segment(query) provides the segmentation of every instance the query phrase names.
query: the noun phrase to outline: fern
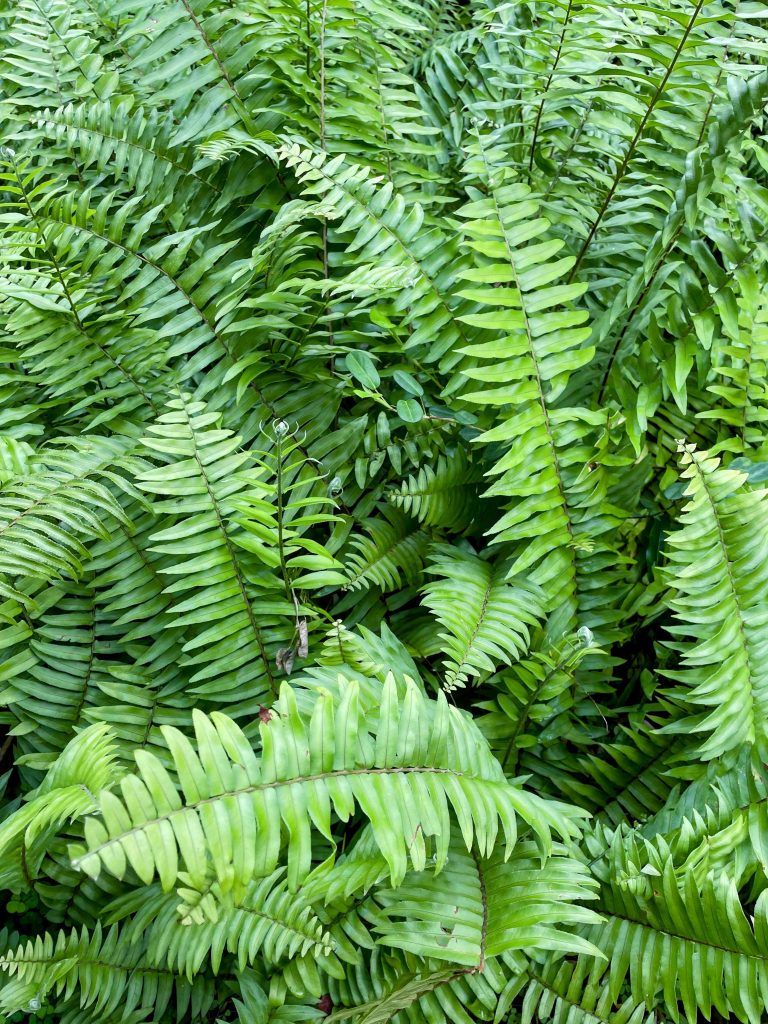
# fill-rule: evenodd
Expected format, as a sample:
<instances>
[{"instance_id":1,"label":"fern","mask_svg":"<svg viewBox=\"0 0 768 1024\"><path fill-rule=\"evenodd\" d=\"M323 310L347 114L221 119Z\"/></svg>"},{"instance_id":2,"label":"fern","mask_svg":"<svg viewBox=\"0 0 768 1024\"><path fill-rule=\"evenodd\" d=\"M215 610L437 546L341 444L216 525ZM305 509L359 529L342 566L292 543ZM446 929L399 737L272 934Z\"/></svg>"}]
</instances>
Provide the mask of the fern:
<instances>
[{"instance_id":1,"label":"fern","mask_svg":"<svg viewBox=\"0 0 768 1024\"><path fill-rule=\"evenodd\" d=\"M768 887L766 422L768 40L759 4L700 0L480 3L424 0L18 0L0 6L0 1019L81 1024L347 1022L351 1024L700 1024L713 1018L757 1024L768 1015L766 892Z\"/></svg>"},{"instance_id":2,"label":"fern","mask_svg":"<svg viewBox=\"0 0 768 1024\"><path fill-rule=\"evenodd\" d=\"M534 589L505 583L504 567L497 576L491 567L472 554L447 547L434 549L428 572L441 578L426 585L424 602L448 631L441 635L443 650L447 653L445 687L451 689L465 684L470 676L481 678L494 670L498 663L516 660L524 653L529 639L529 627L536 624L542 608L541 596Z\"/></svg>"},{"instance_id":3,"label":"fern","mask_svg":"<svg viewBox=\"0 0 768 1024\"><path fill-rule=\"evenodd\" d=\"M683 476L690 481L685 494L691 500L682 517L683 529L670 539L674 551L670 577L679 594L670 605L689 622L694 622L710 601L712 605L711 621L717 627L704 632L698 624L690 628L695 643L681 646L684 669L673 676L694 687L687 696L692 704L717 705L717 712L696 719L687 727L713 733L699 748L700 756L710 757L748 742L762 747L765 741L763 680L761 672L764 619L764 586L761 581L759 556L754 555L764 547L761 531L763 518L759 510L764 496L759 492L737 493L745 478L736 471L720 469L716 459L707 459L686 445L682 445ZM701 579L706 563L700 560L701 545L706 545L707 558L711 560L712 571ZM714 666L704 681L699 674L701 665ZM671 626L675 634L688 632Z\"/></svg>"},{"instance_id":4,"label":"fern","mask_svg":"<svg viewBox=\"0 0 768 1024\"><path fill-rule=\"evenodd\" d=\"M469 246L483 257L483 264L464 274L465 279L480 286L463 290L464 297L491 307L487 311L468 315L470 324L494 332L494 339L461 349L474 363L462 372L474 382L502 385L464 393L467 401L500 408L515 407L515 419L506 417L475 439L479 444L515 438L515 443L491 471L497 478L488 494L519 499L492 528L499 541L528 541L511 571L522 572L544 559L539 576L543 585L549 583L555 598L573 598L575 591L575 552L579 542L575 522L584 456L589 429L599 422L592 413L576 411L567 415L552 408L552 397L563 390L570 373L590 360L591 352L581 344L590 336L584 311L557 308L571 302L584 291L582 285L554 284L572 264L572 258L551 259L563 247L558 240L524 244L541 237L548 226L525 185L505 184L506 172L492 170L487 149L493 141L478 131L470 172L478 174L490 190L490 198L478 198L463 207ZM568 446L559 431L560 422L567 422ZM477 362L494 359L490 367Z\"/></svg>"},{"instance_id":5,"label":"fern","mask_svg":"<svg viewBox=\"0 0 768 1024\"><path fill-rule=\"evenodd\" d=\"M521 791L507 790L494 760L479 745L472 764L453 769L446 761L447 736L471 734L471 724L451 713L444 699L431 708L412 683L400 704L392 678L384 687L375 743L358 716L356 685L344 686L337 708L327 694L316 699L309 722L301 720L291 689L282 688L280 713L261 726L266 759L261 765L252 753L246 758L246 738L226 716L195 716L199 757L181 732L164 730L186 802L183 806L168 773L151 753L142 755L140 773L120 783L126 807L117 797L105 796L101 809L105 820L89 819L86 828L87 847L76 852L76 864L96 877L102 864L121 878L129 864L147 884L157 874L166 890L177 880L180 854L190 881L200 887L206 882L206 853L224 890L275 870L283 827L290 829L293 840L288 856L289 881L294 888L308 872L311 858L310 821L330 840L330 811L343 821L357 804L369 819L394 881L402 879L408 857L415 868L423 868L426 860L425 837L434 837L436 864L441 867L448 853L444 825L450 807L458 818L467 846L475 839L485 852L500 823L510 848L516 840L516 812L535 830L544 849L548 848L552 826L568 837L574 829L568 818ZM234 848L219 824L219 812L254 836L259 832L272 835L271 843L259 849ZM299 813L273 799L274 790L284 788L297 794ZM403 794L402 821L391 821L385 809L395 793ZM298 744L306 744L309 734L317 738L320 761L307 752L298 759ZM399 739L400 721L419 729L405 745ZM475 791L487 793L483 815L475 818ZM284 761L289 750L295 751L293 768ZM337 716L340 722L339 747L334 740ZM141 842L144 827L154 841ZM137 797L145 807L137 818ZM231 761L232 757L245 758L245 764ZM132 817L126 806L136 806Z\"/></svg>"},{"instance_id":6,"label":"fern","mask_svg":"<svg viewBox=\"0 0 768 1024\"><path fill-rule=\"evenodd\" d=\"M82 560L87 551L80 538L107 535L103 518L124 519L120 506L102 481L106 478L116 479L115 468L129 449L125 442L94 438L92 442L80 441L58 451L45 452L36 460L35 471L7 480L0 495L0 532L3 538L4 555L0 561L0 571L8 582L0 583L1 593L27 603L27 597L12 584L19 577L51 581L65 577L76 578L82 571Z\"/></svg>"},{"instance_id":7,"label":"fern","mask_svg":"<svg viewBox=\"0 0 768 1024\"><path fill-rule=\"evenodd\" d=\"M404 578L408 582L414 582L418 577L422 568L429 541L428 535L419 529L418 525L393 509L388 509L381 519L370 519L365 523L370 537L354 537L350 542L356 550L350 552L348 560L348 575L347 586L354 589L374 584L383 589L396 589Z\"/></svg>"},{"instance_id":8,"label":"fern","mask_svg":"<svg viewBox=\"0 0 768 1024\"><path fill-rule=\"evenodd\" d=\"M388 500L427 526L455 530L465 530L471 521L477 500L476 489L472 486L481 479L478 471L469 465L463 452L458 452L453 458L440 456L434 469L427 465L420 469L417 475L412 476L399 487L393 488L388 494Z\"/></svg>"},{"instance_id":9,"label":"fern","mask_svg":"<svg viewBox=\"0 0 768 1024\"><path fill-rule=\"evenodd\" d=\"M7 1013L39 1010L43 999L52 991L63 995L65 1002L76 985L79 990L79 1008L95 1014L113 1014L119 1005L121 1016L129 1015L148 998L162 1010L174 996L174 979L170 972L160 972L142 959L140 951L120 949L118 929L112 928L104 935L98 924L91 935L85 930L59 933L55 939L51 934L23 944L0 959L0 967L12 980L1 989L0 1004ZM191 994L188 990L181 1005L188 1004Z\"/></svg>"},{"instance_id":10,"label":"fern","mask_svg":"<svg viewBox=\"0 0 768 1024\"><path fill-rule=\"evenodd\" d=\"M679 890L668 860L646 905L626 887L607 887L600 905L605 923L586 932L591 940L610 949L610 992L614 1001L623 982L628 978L633 999L652 1006L659 1000L670 1015L677 1016L681 1007L687 1020L695 1020L698 1011L708 1015L714 1007L733 1007L736 1015L745 1020L759 1020L765 1009L760 993L765 971L765 959L761 951L765 924L764 900L757 903L753 920L746 919L735 886L727 877L710 876L700 890L690 873ZM659 957L671 966L663 978L644 972L641 966ZM603 965L592 971L591 985L602 985ZM698 984L698 979L707 976L706 986ZM630 954L630 948L636 948L640 955Z\"/></svg>"},{"instance_id":11,"label":"fern","mask_svg":"<svg viewBox=\"0 0 768 1024\"><path fill-rule=\"evenodd\" d=\"M374 912L374 927L387 944L426 957L453 962L482 970L486 956L498 955L510 949L528 948L577 950L581 943L576 937L561 931L555 922L562 924L591 920L591 912L582 907L571 907L565 911L557 904L560 898L590 898L585 877L577 865L557 856L551 858L543 871L537 866L534 849L518 846L510 861L482 861L458 847L451 851L447 867L439 875L426 878L415 877L394 891L380 890L375 899L381 909Z\"/></svg>"}]
</instances>

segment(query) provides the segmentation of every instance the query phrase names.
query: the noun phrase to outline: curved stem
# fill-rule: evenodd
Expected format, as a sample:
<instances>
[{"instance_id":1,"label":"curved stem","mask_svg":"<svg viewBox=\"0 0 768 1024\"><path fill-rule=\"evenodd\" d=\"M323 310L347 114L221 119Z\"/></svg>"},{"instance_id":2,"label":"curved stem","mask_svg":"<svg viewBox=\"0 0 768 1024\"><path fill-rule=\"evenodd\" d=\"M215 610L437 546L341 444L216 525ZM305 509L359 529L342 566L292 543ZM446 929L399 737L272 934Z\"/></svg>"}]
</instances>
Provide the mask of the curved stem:
<instances>
[{"instance_id":1,"label":"curved stem","mask_svg":"<svg viewBox=\"0 0 768 1024\"><path fill-rule=\"evenodd\" d=\"M533 167L536 146L543 113L549 89L561 58L564 41L570 18L572 9L573 0L569 0L552 66L543 88L535 120L528 164L528 172L530 177Z\"/></svg>"},{"instance_id":2,"label":"curved stem","mask_svg":"<svg viewBox=\"0 0 768 1024\"><path fill-rule=\"evenodd\" d=\"M658 84L617 169L610 187L603 200L596 216L578 253L574 264L567 279L569 283L573 280L601 224L618 188L625 176L650 118L662 96L703 5L706 0L698 0L665 71Z\"/></svg>"}]
</instances>

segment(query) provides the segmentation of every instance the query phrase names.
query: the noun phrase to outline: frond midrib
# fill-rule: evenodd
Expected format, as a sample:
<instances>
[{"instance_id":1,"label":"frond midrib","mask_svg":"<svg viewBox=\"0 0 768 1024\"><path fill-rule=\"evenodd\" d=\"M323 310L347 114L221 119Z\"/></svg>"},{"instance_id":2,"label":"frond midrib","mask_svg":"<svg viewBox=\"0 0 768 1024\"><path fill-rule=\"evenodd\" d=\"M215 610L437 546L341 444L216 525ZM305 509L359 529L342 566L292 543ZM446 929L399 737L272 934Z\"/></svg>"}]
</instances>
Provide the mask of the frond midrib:
<instances>
[{"instance_id":1,"label":"frond midrib","mask_svg":"<svg viewBox=\"0 0 768 1024\"><path fill-rule=\"evenodd\" d=\"M663 935L696 945L714 949L736 956L755 960L759 962L768 963L768 950L765 954L757 953L751 953L740 949L727 946L698 937L687 935L659 926L624 915L614 910L608 910L601 906L600 911L601 916L626 922L635 926L646 929L656 934Z\"/></svg>"},{"instance_id":2,"label":"frond midrib","mask_svg":"<svg viewBox=\"0 0 768 1024\"><path fill-rule=\"evenodd\" d=\"M236 789L223 792L188 803L163 815L147 819L139 825L133 827L102 843L89 847L80 859L94 855L98 855L101 850L119 843L124 838L141 832L152 825L178 816L224 799L234 798L259 792L291 786L321 782L327 779L372 775L422 774L445 775L481 782L485 785L503 785L500 780L485 778L452 768L428 766L401 766L377 768L335 769L310 775L253 784Z\"/></svg>"}]
</instances>

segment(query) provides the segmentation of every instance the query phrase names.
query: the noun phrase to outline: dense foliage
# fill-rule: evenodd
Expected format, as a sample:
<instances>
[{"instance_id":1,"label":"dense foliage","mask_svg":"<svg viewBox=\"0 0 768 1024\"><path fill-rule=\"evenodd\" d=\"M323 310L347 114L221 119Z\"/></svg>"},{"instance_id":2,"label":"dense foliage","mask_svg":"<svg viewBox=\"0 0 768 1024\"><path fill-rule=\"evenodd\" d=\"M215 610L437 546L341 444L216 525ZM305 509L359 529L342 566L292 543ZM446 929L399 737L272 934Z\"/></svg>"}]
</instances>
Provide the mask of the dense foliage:
<instances>
[{"instance_id":1,"label":"dense foliage","mask_svg":"<svg viewBox=\"0 0 768 1024\"><path fill-rule=\"evenodd\" d=\"M660 1024L724 1018L754 1024L768 1018L768 496L768 69L768 28L761 0L516 0L496 5L478 0L8 0L0 6L0 313L0 1021L120 1024L187 1022L405 1024Z\"/></svg>"}]
</instances>

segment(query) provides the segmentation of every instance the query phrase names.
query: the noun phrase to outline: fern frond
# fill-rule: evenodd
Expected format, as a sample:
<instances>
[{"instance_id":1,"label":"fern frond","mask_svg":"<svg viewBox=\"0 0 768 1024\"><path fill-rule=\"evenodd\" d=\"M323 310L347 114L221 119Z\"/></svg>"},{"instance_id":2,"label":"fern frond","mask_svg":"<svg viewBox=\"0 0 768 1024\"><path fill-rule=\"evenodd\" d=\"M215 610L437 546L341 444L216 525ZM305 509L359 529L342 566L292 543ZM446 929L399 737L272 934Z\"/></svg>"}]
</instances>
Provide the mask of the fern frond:
<instances>
[{"instance_id":1,"label":"fern frond","mask_svg":"<svg viewBox=\"0 0 768 1024\"><path fill-rule=\"evenodd\" d=\"M701 420L716 420L728 428L729 434L735 435L718 447L739 451L762 445L762 424L768 420L768 393L765 386L766 364L768 357L768 309L762 296L756 275L748 271L737 271L736 277L741 295L736 300L738 307L737 315L722 317L724 337L718 340L713 352L712 381L706 390L723 401L715 408L702 410L698 415Z\"/></svg>"},{"instance_id":2,"label":"fern frond","mask_svg":"<svg viewBox=\"0 0 768 1024\"><path fill-rule=\"evenodd\" d=\"M133 196L125 203L114 193L106 193L93 207L90 196L58 195L49 182L41 181L41 170L13 160L13 179L23 181L27 195L6 205L23 213L24 220L14 224L8 236L14 247L33 246L42 238L49 259L62 272L62 253L78 252L80 268L101 282L101 287L122 296L124 313L143 323L154 321L161 310L164 324L154 335L156 345L171 337L177 342L168 348L166 358L196 353L203 365L212 361L223 353L234 359L235 350L217 322L208 276L234 243L225 240L201 250L200 242L210 229L211 223L169 232L159 238L152 237L152 228L164 206L144 207L140 196Z\"/></svg>"},{"instance_id":3,"label":"fern frond","mask_svg":"<svg viewBox=\"0 0 768 1024\"><path fill-rule=\"evenodd\" d=\"M185 974L190 983L208 962L215 974L220 974L228 953L234 954L239 972L263 958L273 965L303 956L321 957L333 952L334 941L302 894L289 892L282 868L266 877L250 883L238 899L222 893L217 883L207 884L202 891L184 888L185 878L180 874L180 887L176 893L164 894L157 884L129 892L111 903L107 917L109 921L119 924L124 941L131 943L146 941L146 955L152 963Z\"/></svg>"},{"instance_id":4,"label":"fern frond","mask_svg":"<svg viewBox=\"0 0 768 1024\"><path fill-rule=\"evenodd\" d=\"M540 650L532 650L515 662L509 671L503 671L495 682L497 693L494 699L478 703L478 709L487 712L478 719L478 724L491 745L506 773L514 776L521 757L538 742L545 748L549 739L555 743L564 729L563 723L574 702L575 674L580 664L592 653L590 635L565 637L560 644ZM579 789L577 800L584 804L584 793ZM561 728L553 728L559 717Z\"/></svg>"},{"instance_id":5,"label":"fern frond","mask_svg":"<svg viewBox=\"0 0 768 1024\"><path fill-rule=\"evenodd\" d=\"M596 212L585 227L586 234L578 250L570 275L569 280L575 276L589 252L594 240L605 224L614 205L618 205L625 194L625 181L631 178L630 170L640 154L645 155L649 147L643 147L655 114L676 90L686 86L695 88L696 82L683 55L693 51L704 42L701 26L706 24L705 6L707 0L696 0L686 11L685 16L672 19L677 23L674 44L670 41L671 53L660 51L650 40L644 52L652 63L638 84L637 102L633 111L627 111L631 124L631 133L612 174L608 179L608 186L601 198ZM678 123L678 131L685 122L681 119ZM658 9L659 16L663 17L662 9Z\"/></svg>"},{"instance_id":6,"label":"fern frond","mask_svg":"<svg viewBox=\"0 0 768 1024\"><path fill-rule=\"evenodd\" d=\"M0 956L0 968L11 980L0 987L0 1006L7 1013L29 1010L31 1001L37 999L37 1009L49 993L69 997L77 993L79 1007L94 1014L109 1016L120 1006L123 1016L150 1002L161 1013L174 997L178 999L177 1010L189 1005L193 990L185 984L178 984L171 972L160 970L146 961L138 947L126 947L121 943L119 930L114 926L104 934L98 923L90 934L86 929L59 932L55 937L49 934L28 941Z\"/></svg>"},{"instance_id":7,"label":"fern frond","mask_svg":"<svg viewBox=\"0 0 768 1024\"><path fill-rule=\"evenodd\" d=\"M41 111L35 118L39 130L53 132L76 156L84 170L94 167L100 172L109 172L118 183L135 193L147 196L151 203L174 201L181 208L194 201L195 191L199 190L209 203L215 203L222 191L205 169L198 170L186 151L173 146L174 119L172 113L150 108L131 109L128 103L113 104L105 101L98 103L69 104L61 108Z\"/></svg>"},{"instance_id":8,"label":"fern frond","mask_svg":"<svg viewBox=\"0 0 768 1024\"><path fill-rule=\"evenodd\" d=\"M609 988L601 984L590 983L590 961L582 957L574 964L567 961L555 961L543 965L531 964L514 984L525 991L521 1009L521 1020L524 1024L558 1022L565 1019L571 1024L653 1024L657 1019L656 1014L642 1003L630 998L615 1000Z\"/></svg>"},{"instance_id":9,"label":"fern frond","mask_svg":"<svg viewBox=\"0 0 768 1024\"><path fill-rule=\"evenodd\" d=\"M5 482L0 493L0 534L3 550L0 560L0 572L9 582L0 582L0 593L17 597L19 593L12 581L24 576L46 581L77 577L81 574L87 552L83 540L107 535L110 521L126 521L123 510L103 481L120 479L113 469L131 452L132 445L124 439L94 437L73 442L59 450L47 449L35 456L34 471Z\"/></svg>"},{"instance_id":10,"label":"fern frond","mask_svg":"<svg viewBox=\"0 0 768 1024\"><path fill-rule=\"evenodd\" d=\"M425 1024L429 1021L440 1023L469 1024L474 1020L491 1021L511 973L520 968L519 955L512 953L487 960L484 971L478 972L468 968L446 969L439 960L424 960L411 954L398 955L395 949L386 955L375 949L371 955L369 972L360 972L353 984L333 982L328 986L335 1005L340 1004L333 1015L336 1020L359 1017L370 1022L386 1022L399 1012L411 1024Z\"/></svg>"},{"instance_id":11,"label":"fern frond","mask_svg":"<svg viewBox=\"0 0 768 1024\"><path fill-rule=\"evenodd\" d=\"M137 751L138 772L121 782L122 798L103 793L100 805L103 818L86 820L86 846L74 849L76 865L96 877L103 866L121 878L130 865L147 885L157 873L165 889L174 884L179 872L179 855L194 887L205 885L209 861L224 892L274 871L280 855L280 835L288 828L291 838L287 853L288 878L292 889L307 875L312 855L312 826L331 841L330 813L345 821L357 804L371 823L376 841L386 858L394 884L403 878L409 860L417 871L426 867L425 836L434 841L437 867L443 867L447 853L449 808L457 816L466 844L487 852L500 823L510 849L516 840L518 812L547 850L552 827L568 836L575 827L563 808L545 803L504 782L500 768L478 739L474 726L458 713L453 713L441 695L435 703L426 700L412 683L401 702L391 678L383 689L375 742L368 723L357 715L357 684L345 684L338 703L322 693L315 701L309 724L299 717L293 692L284 684L280 697L280 714L259 726L265 755L258 760L242 732L227 716L194 714L199 756L183 734L170 728L163 731L175 762L178 784L153 755ZM270 843L231 845L235 827L270 838ZM460 744L467 760L459 770L452 765L448 752ZM290 803L274 799L280 790L292 794ZM399 801L399 821L391 814Z\"/></svg>"},{"instance_id":12,"label":"fern frond","mask_svg":"<svg viewBox=\"0 0 768 1024\"><path fill-rule=\"evenodd\" d=\"M99 676L104 675L99 656L104 641L98 635L97 617L93 596L87 592L75 594L62 588L48 590L44 604L52 604L54 608L40 608L40 598L35 609L40 617L33 621L28 646L31 663L20 666L20 671L10 680L0 697L22 727L34 723L34 733L30 737L20 736L17 749L28 758L32 751L39 766L41 756L59 753L78 729L83 726L88 708L94 701Z\"/></svg>"},{"instance_id":13,"label":"fern frond","mask_svg":"<svg viewBox=\"0 0 768 1024\"><path fill-rule=\"evenodd\" d=\"M766 905L762 896L748 918L740 901L735 885L725 877L709 876L700 891L692 874L688 874L680 888L670 860L653 882L652 895L639 897L618 881L605 885L597 908L605 923L587 928L584 935L607 953L609 961L605 966L596 960L590 985L606 985L614 1002L618 999L623 985L628 982L632 999L650 1008L660 1004L675 1020L682 1014L693 1024L700 1013L707 1017L715 1007L722 1016L731 1013L740 1021L758 1024L768 1009L766 997ZM668 965L663 974L648 965L662 963Z\"/></svg>"},{"instance_id":14,"label":"fern frond","mask_svg":"<svg viewBox=\"0 0 768 1024\"><path fill-rule=\"evenodd\" d=\"M532 581L541 586L553 607L567 607L571 629L580 624L580 604L584 607L586 625L598 606L594 596L601 588L600 575L615 570L617 558L604 536L619 523L618 511L606 500L596 432L606 424L601 411L564 405L560 397L572 372L589 364L593 349L585 345L591 330L583 325L588 314L571 304L584 291L581 285L558 283L572 264L572 256L553 259L562 248L562 240L548 237L549 221L539 215L540 205L524 184L508 183L509 172L497 165L504 152L494 133L477 129L466 170L469 178L479 178L483 191L470 185L471 202L461 209L468 246L479 255L479 265L461 274L465 280L478 284L461 292L466 299L484 304L485 310L462 318L494 336L493 340L464 347L461 374L470 381L497 386L463 393L464 400L493 410L495 420L473 441L482 445L501 443L503 453L488 474L496 479L486 494L502 498L507 511L490 530L494 541L517 544L510 574L530 573ZM614 588L618 581L612 578L604 583Z\"/></svg>"},{"instance_id":15,"label":"fern frond","mask_svg":"<svg viewBox=\"0 0 768 1024\"><path fill-rule=\"evenodd\" d=\"M328 160L325 154L291 141L285 141L277 151L277 157L295 172L304 186L306 194L321 198L337 209L339 222L333 227L358 265L372 262L405 269L412 276L409 286L400 290L394 300L394 308L410 332L405 349L417 349L427 345L425 359L429 362L442 360L441 365L450 368L458 359L453 349L467 339L467 329L461 320L453 296L461 260L454 241L445 238L437 227L428 225L424 231L425 213L418 203L407 205L403 197L395 194L390 183L381 184L361 166L346 164L342 156Z\"/></svg>"},{"instance_id":16,"label":"fern frond","mask_svg":"<svg viewBox=\"0 0 768 1024\"><path fill-rule=\"evenodd\" d=\"M676 639L672 647L680 652L683 668L667 673L687 688L675 690L675 697L693 707L716 708L686 724L686 730L711 733L697 746L700 757L709 758L745 743L756 743L761 749L766 741L766 707L768 679L765 667L768 577L763 555L768 539L765 535L765 491L744 489L745 474L721 468L718 460L682 442L679 448L687 503L681 517L682 529L669 536L671 564L666 574L675 592L669 603L679 623L668 628Z\"/></svg>"},{"instance_id":17,"label":"fern frond","mask_svg":"<svg viewBox=\"0 0 768 1024\"><path fill-rule=\"evenodd\" d=\"M244 19L212 9L209 0L175 0L169 8L154 0L135 0L131 5L133 20L121 32L121 42L131 55L131 68L141 79L143 89L152 92L154 104L172 107L177 118L183 117L183 124L174 131L173 145L180 147L216 130L225 130L235 124L242 124L252 131L256 126L248 110L259 79L248 75L249 65L257 50L256 35L260 27L256 19Z\"/></svg>"},{"instance_id":18,"label":"fern frond","mask_svg":"<svg viewBox=\"0 0 768 1024\"><path fill-rule=\"evenodd\" d=\"M521 581L507 582L505 567L495 568L472 553L442 545L433 547L427 572L442 578L425 585L423 602L448 632L440 634L447 657L444 663L446 668L444 687L449 690L465 685L470 677L481 679L495 670L500 663L509 664L524 654L530 640L530 627L536 625L543 613L543 599L538 589Z\"/></svg>"},{"instance_id":19,"label":"fern frond","mask_svg":"<svg viewBox=\"0 0 768 1024\"><path fill-rule=\"evenodd\" d=\"M113 740L105 725L93 725L72 739L49 770L33 798L0 823L0 886L15 892L21 892L28 888L37 874L51 836L68 821L82 817L95 809L95 793L107 788L114 782L118 774L114 764L116 752Z\"/></svg>"},{"instance_id":20,"label":"fern frond","mask_svg":"<svg viewBox=\"0 0 768 1024\"><path fill-rule=\"evenodd\" d=\"M143 443L154 454L157 465L140 475L141 489L156 496L155 513L172 515L171 524L151 536L153 549L169 558L160 573L177 579L166 587L166 594L185 594L184 600L174 602L171 626L189 631L182 649L192 673L190 683L205 686L209 679L216 678L216 692L243 685L246 678L264 696L274 689L272 659L267 645L276 624L275 611L291 614L292 609L285 598L281 601L270 594L270 614L257 616L253 604L255 594L276 589L271 574L264 573L265 565L274 565L271 551L263 545L257 545L254 554L244 538L238 543L238 499L250 488L260 494L257 482L263 471L244 469L251 456L240 448L240 438L221 428L219 415L206 409L205 404L182 397L171 401L168 412L160 416Z\"/></svg>"},{"instance_id":21,"label":"fern frond","mask_svg":"<svg viewBox=\"0 0 768 1024\"><path fill-rule=\"evenodd\" d=\"M373 898L378 908L371 916L380 942L429 958L445 960L482 970L487 958L514 949L557 949L590 954L598 951L582 945L583 940L560 927L598 920L593 913L572 901L594 898L589 877L583 866L567 857L561 848L541 867L533 844L519 843L508 861L496 857L486 861L473 856L460 844L453 842L445 869L439 875L408 875L396 890L379 889Z\"/></svg>"},{"instance_id":22,"label":"fern frond","mask_svg":"<svg viewBox=\"0 0 768 1024\"><path fill-rule=\"evenodd\" d=\"M664 734L662 730L640 728L633 730L627 729L599 754L589 754L583 767L590 780L579 788L581 800L592 803L600 819L616 823L626 816L639 823L659 811L669 797L676 791L675 766L685 760L685 751L680 749L679 737Z\"/></svg>"},{"instance_id":23,"label":"fern frond","mask_svg":"<svg viewBox=\"0 0 768 1024\"><path fill-rule=\"evenodd\" d=\"M371 518L364 522L369 537L354 536L349 542L356 550L350 553L347 559L347 587L354 589L374 585L385 591L396 589L404 578L406 582L413 583L419 578L429 543L429 536L418 527L417 522L393 508L382 509L382 518Z\"/></svg>"},{"instance_id":24,"label":"fern frond","mask_svg":"<svg viewBox=\"0 0 768 1024\"><path fill-rule=\"evenodd\" d=\"M410 477L399 486L389 491L387 495L389 501L428 527L462 531L471 523L474 514L478 496L473 484L479 483L482 477L481 470L471 466L462 451L453 455L439 457L434 468L428 465L422 467L417 474Z\"/></svg>"}]
</instances>

